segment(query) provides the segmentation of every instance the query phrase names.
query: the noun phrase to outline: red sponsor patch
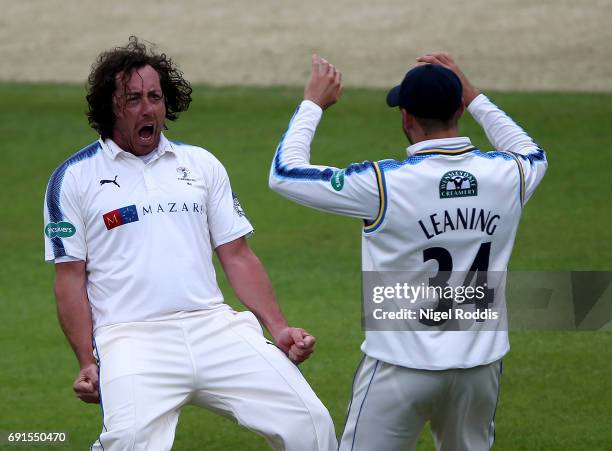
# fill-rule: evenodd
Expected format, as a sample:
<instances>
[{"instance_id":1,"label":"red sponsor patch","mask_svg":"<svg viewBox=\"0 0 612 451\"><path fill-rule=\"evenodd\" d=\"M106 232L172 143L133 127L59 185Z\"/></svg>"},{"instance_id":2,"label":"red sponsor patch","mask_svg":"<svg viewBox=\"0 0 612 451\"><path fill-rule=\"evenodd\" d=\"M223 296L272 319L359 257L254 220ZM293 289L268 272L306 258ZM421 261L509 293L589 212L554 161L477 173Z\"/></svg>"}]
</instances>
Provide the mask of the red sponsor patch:
<instances>
[{"instance_id":1,"label":"red sponsor patch","mask_svg":"<svg viewBox=\"0 0 612 451\"><path fill-rule=\"evenodd\" d=\"M108 231L114 228L123 224L123 219L119 209L112 211L107 213L103 215L104 223Z\"/></svg>"}]
</instances>

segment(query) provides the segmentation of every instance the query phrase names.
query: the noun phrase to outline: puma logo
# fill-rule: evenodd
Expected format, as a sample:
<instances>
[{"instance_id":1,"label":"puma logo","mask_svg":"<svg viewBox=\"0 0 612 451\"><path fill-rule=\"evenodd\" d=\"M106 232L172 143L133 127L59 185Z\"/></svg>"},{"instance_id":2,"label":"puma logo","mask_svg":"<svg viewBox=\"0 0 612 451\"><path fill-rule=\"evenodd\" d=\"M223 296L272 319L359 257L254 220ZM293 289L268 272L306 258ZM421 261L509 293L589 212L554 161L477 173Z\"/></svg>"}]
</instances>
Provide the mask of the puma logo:
<instances>
[{"instance_id":1,"label":"puma logo","mask_svg":"<svg viewBox=\"0 0 612 451\"><path fill-rule=\"evenodd\" d=\"M115 180L110 180L104 179L100 180L100 186L101 186L108 183L112 183L116 185L116 186L120 188L120 186L117 182L117 176L118 178L117 174L114 179Z\"/></svg>"}]
</instances>

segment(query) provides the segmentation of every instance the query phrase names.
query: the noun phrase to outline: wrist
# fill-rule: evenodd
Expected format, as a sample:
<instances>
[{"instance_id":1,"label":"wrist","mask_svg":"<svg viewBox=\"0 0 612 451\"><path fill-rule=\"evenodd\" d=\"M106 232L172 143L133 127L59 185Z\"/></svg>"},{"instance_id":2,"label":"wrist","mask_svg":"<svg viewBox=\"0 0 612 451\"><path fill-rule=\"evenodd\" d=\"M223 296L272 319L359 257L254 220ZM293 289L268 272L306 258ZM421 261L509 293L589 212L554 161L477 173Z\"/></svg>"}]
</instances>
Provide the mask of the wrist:
<instances>
[{"instance_id":1,"label":"wrist","mask_svg":"<svg viewBox=\"0 0 612 451\"><path fill-rule=\"evenodd\" d=\"M97 367L97 363L93 355L93 351L88 354L78 355L77 354L77 359L81 370L82 369L91 365L96 365Z\"/></svg>"},{"instance_id":2,"label":"wrist","mask_svg":"<svg viewBox=\"0 0 612 451\"><path fill-rule=\"evenodd\" d=\"M303 100L304 102L308 102L310 105L315 106L322 110L323 110L323 107L318 99L311 97L305 96Z\"/></svg>"},{"instance_id":3,"label":"wrist","mask_svg":"<svg viewBox=\"0 0 612 451\"><path fill-rule=\"evenodd\" d=\"M84 362L79 364L79 368L81 371L85 369L86 368L93 366L97 367L98 366L96 362L94 361L90 361L92 362Z\"/></svg>"},{"instance_id":4,"label":"wrist","mask_svg":"<svg viewBox=\"0 0 612 451\"><path fill-rule=\"evenodd\" d=\"M287 323L288 322L279 322L272 325L267 325L266 327L270 333L274 340L274 341L278 343L279 339L279 338L282 334L283 331L289 327Z\"/></svg>"},{"instance_id":5,"label":"wrist","mask_svg":"<svg viewBox=\"0 0 612 451\"><path fill-rule=\"evenodd\" d=\"M470 87L470 88L464 90L464 97L465 107L467 107L471 104L474 99L480 95L480 91L474 87Z\"/></svg>"}]
</instances>

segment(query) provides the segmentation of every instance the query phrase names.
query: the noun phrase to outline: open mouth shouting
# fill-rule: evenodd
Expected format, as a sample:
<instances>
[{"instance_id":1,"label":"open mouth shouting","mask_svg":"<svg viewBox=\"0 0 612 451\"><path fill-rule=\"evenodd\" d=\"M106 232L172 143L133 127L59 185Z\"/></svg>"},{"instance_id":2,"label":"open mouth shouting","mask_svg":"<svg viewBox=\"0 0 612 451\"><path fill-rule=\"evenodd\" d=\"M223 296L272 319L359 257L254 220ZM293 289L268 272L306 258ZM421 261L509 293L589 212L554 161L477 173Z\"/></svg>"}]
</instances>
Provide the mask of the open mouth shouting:
<instances>
[{"instance_id":1,"label":"open mouth shouting","mask_svg":"<svg viewBox=\"0 0 612 451\"><path fill-rule=\"evenodd\" d=\"M155 135L155 128L153 123L143 124L138 130L139 145L150 146L154 141Z\"/></svg>"}]
</instances>

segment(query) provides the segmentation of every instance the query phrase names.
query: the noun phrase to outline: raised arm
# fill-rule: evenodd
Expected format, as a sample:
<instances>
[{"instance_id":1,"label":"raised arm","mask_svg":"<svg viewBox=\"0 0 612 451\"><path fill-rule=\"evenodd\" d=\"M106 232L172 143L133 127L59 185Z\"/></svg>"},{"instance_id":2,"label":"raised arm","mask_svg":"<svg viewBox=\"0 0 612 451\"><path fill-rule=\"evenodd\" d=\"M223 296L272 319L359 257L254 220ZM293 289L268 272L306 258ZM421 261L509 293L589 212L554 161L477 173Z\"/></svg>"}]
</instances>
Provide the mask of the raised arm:
<instances>
[{"instance_id":1,"label":"raised arm","mask_svg":"<svg viewBox=\"0 0 612 451\"><path fill-rule=\"evenodd\" d=\"M342 91L341 74L335 67L323 59L313 55L312 59L311 76L304 90L304 99L296 111L275 152L269 178L269 185L271 189L293 201L309 207L371 221L377 217L379 209L379 186L377 175L376 163L368 162L350 165L343 169L310 163L310 146L323 111L337 101Z\"/></svg>"},{"instance_id":2,"label":"raised arm","mask_svg":"<svg viewBox=\"0 0 612 451\"><path fill-rule=\"evenodd\" d=\"M506 114L475 88L449 54L442 52L425 54L416 60L423 63L440 64L454 71L461 80L463 87L464 105L479 124L484 130L489 140L496 150L508 152L514 155L521 170L521 175L524 181L524 202L529 199L545 174L547 167L546 154L523 129L519 126Z\"/></svg>"}]
</instances>

